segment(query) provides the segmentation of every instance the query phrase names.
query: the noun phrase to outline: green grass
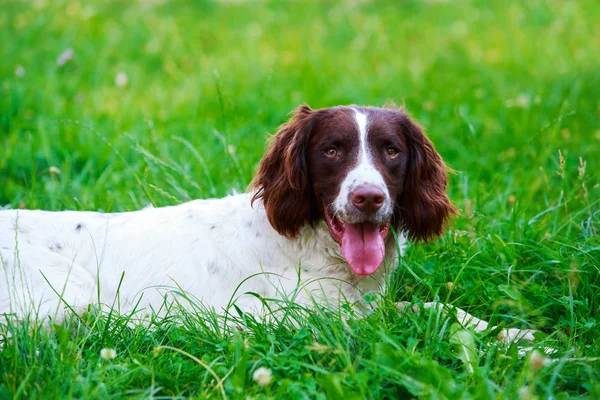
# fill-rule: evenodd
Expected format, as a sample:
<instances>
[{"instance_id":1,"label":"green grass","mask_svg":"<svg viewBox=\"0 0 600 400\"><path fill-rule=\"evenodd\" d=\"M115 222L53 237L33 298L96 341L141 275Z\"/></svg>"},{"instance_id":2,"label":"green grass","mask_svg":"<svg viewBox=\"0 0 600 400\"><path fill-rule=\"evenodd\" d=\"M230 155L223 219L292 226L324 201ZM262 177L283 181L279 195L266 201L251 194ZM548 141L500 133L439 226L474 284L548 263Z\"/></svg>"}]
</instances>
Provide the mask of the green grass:
<instances>
[{"instance_id":1,"label":"green grass","mask_svg":"<svg viewBox=\"0 0 600 400\"><path fill-rule=\"evenodd\" d=\"M211 313L177 313L145 325L128 324L127 316L92 313L49 329L0 323L0 398L221 398L407 398L600 398L600 207L600 68L600 4L596 1L350 1L346 2L220 1L4 1L0 2L0 203L29 208L120 211L221 195L246 188L263 153L266 139L298 104L305 102L316 108L340 104L381 105L390 99L403 104L427 129L441 154L455 171L448 191L461 212L445 235L432 244L411 246L378 310L364 320L321 310L309 313L290 307L301 328L285 320L268 323L246 318L244 330L223 330ZM547 366L518 355L516 346L501 345L490 335L455 333L450 320L431 314L399 316L393 301L429 301L438 298L509 327L531 327L548 335L537 344L558 349ZM267 388L255 384L251 376L258 367L271 368L274 380ZM57 67L57 57L70 47L75 52L71 60ZM118 357L109 361L99 358L102 348L115 348ZM114 84L119 71L129 78L124 88Z\"/></svg>"}]
</instances>

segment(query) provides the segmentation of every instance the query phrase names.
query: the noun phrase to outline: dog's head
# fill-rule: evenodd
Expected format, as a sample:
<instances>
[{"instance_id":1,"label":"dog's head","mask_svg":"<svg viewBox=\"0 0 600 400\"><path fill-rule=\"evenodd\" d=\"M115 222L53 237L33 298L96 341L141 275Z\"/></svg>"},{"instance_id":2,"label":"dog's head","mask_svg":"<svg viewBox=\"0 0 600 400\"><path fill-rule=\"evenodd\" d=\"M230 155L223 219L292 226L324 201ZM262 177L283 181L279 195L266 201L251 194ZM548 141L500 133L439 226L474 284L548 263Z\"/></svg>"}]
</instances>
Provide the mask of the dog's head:
<instances>
[{"instance_id":1,"label":"dog's head","mask_svg":"<svg viewBox=\"0 0 600 400\"><path fill-rule=\"evenodd\" d=\"M445 193L447 178L444 163L423 131L402 109L344 106L315 110L307 106L300 106L292 119L281 127L262 161L252 186L256 191L252 200L262 199L270 224L281 234L292 239L305 224L325 219L332 237L340 244L342 254L354 272L359 275L373 274L382 263L385 249L384 242L391 226L404 230L411 239L425 241L441 234L445 222L456 211Z\"/></svg>"}]
</instances>

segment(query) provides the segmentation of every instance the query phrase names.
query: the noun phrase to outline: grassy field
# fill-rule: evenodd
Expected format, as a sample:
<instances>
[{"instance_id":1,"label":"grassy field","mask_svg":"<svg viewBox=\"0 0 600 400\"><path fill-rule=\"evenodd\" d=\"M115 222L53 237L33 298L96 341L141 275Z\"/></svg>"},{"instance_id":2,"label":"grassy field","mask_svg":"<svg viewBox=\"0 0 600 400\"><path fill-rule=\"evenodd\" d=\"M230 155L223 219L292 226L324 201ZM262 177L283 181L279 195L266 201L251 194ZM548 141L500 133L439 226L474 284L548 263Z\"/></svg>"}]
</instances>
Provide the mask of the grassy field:
<instances>
[{"instance_id":1,"label":"grassy field","mask_svg":"<svg viewBox=\"0 0 600 400\"><path fill-rule=\"evenodd\" d=\"M93 313L48 329L0 323L0 399L9 398L407 398L600 398L600 178L600 4L596 1L436 1L432 0L319 2L299 1L129 1L1 0L0 13L0 205L31 208L121 211L222 195L246 188L264 151L265 141L301 102L316 108L340 104L381 105L390 99L403 104L426 128L446 162L455 170L448 191L461 212L443 238L431 244L411 246L378 309L365 319L347 318L322 310L303 316L301 329L285 323L246 320L247 330L224 331L213 314L178 313L144 326L128 324L127 316ZM552 347L558 351L547 356L498 343L493 336L457 331L451 320L432 314L400 316L393 301L430 301L438 298L508 327L530 327L544 332L534 348ZM271 383L262 387L252 377L260 366L272 370Z\"/></svg>"}]
</instances>

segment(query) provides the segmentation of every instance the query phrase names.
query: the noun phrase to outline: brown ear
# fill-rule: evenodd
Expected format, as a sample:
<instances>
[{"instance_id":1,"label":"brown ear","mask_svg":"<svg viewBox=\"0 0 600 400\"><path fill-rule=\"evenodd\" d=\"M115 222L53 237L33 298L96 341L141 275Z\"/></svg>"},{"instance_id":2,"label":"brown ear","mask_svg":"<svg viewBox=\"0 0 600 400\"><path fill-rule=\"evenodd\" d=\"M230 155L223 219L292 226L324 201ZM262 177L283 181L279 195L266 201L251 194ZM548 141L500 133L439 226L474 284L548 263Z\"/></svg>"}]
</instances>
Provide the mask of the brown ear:
<instances>
[{"instance_id":1,"label":"brown ear","mask_svg":"<svg viewBox=\"0 0 600 400\"><path fill-rule=\"evenodd\" d=\"M445 222L457 211L451 203L446 193L447 177L445 164L420 126L404 114L401 120L401 128L405 136L409 152L409 159L404 188L399 200L400 213L402 226L407 232L410 239L426 241L432 238L441 235Z\"/></svg>"},{"instance_id":2,"label":"brown ear","mask_svg":"<svg viewBox=\"0 0 600 400\"><path fill-rule=\"evenodd\" d=\"M301 227L319 217L310 212L318 209L310 187L306 153L312 129L316 120L316 112L304 104L297 109L292 119L282 126L276 135L271 138L271 146L261 161L259 170L251 185L256 191L252 199L252 205L257 200L262 199L268 219L273 228L281 234L292 239L297 234Z\"/></svg>"}]
</instances>

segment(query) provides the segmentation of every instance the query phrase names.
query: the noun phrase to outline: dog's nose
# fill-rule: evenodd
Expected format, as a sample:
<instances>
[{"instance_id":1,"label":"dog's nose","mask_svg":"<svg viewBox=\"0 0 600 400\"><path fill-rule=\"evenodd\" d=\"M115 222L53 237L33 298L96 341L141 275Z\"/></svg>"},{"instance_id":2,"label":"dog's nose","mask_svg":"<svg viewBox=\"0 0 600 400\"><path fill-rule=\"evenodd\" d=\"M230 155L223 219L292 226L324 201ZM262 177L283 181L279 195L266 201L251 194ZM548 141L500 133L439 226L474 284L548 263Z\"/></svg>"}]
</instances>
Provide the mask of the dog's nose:
<instances>
[{"instance_id":1,"label":"dog's nose","mask_svg":"<svg viewBox=\"0 0 600 400\"><path fill-rule=\"evenodd\" d=\"M376 187L363 185L358 187L352 192L351 197L352 202L354 206L358 209L363 212L373 213L379 210L382 206L384 202L385 198L384 192Z\"/></svg>"}]
</instances>

